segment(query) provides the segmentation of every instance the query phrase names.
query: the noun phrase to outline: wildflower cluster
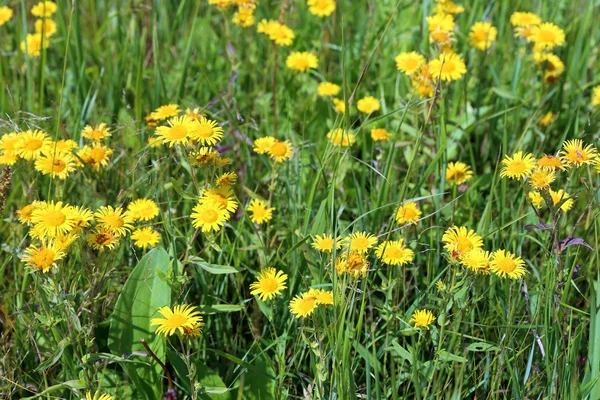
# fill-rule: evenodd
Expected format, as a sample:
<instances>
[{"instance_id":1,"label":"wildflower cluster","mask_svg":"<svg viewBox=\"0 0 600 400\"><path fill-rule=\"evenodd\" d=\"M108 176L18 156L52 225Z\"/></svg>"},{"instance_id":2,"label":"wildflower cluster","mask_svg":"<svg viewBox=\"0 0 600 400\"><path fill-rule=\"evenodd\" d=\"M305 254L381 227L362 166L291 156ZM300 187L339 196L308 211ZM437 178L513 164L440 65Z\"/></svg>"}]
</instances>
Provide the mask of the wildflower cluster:
<instances>
[{"instance_id":1,"label":"wildflower cluster","mask_svg":"<svg viewBox=\"0 0 600 400\"><path fill-rule=\"evenodd\" d=\"M27 34L26 40L22 41L20 46L22 51L23 51L32 57L38 57L41 55L41 51L48 48L50 44L50 39L57 31L56 23L51 19L57 10L57 5L53 1L43 0L38 3L31 8L31 14L38 18L34 23L35 31L36 32Z\"/></svg>"}]
</instances>

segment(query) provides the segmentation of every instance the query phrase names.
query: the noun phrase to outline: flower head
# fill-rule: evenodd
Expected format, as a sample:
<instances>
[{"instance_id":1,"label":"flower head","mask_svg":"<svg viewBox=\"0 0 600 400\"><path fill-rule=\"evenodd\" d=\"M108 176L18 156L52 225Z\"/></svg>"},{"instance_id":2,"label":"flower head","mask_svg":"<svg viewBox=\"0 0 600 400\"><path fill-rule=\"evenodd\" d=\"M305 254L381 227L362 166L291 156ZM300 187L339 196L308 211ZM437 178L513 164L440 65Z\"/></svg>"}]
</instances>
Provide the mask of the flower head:
<instances>
[{"instance_id":1,"label":"flower head","mask_svg":"<svg viewBox=\"0 0 600 400\"><path fill-rule=\"evenodd\" d=\"M342 238L338 236L335 240L332 235L328 234L324 234L322 235L315 235L313 240L312 247L321 252L325 252L329 253L333 251L334 247L339 250L342 245Z\"/></svg>"},{"instance_id":2,"label":"flower head","mask_svg":"<svg viewBox=\"0 0 600 400\"><path fill-rule=\"evenodd\" d=\"M33 15L39 18L48 18L52 16L57 10L57 5L53 1L49 1L41 1L32 7L31 11L32 15Z\"/></svg>"},{"instance_id":3,"label":"flower head","mask_svg":"<svg viewBox=\"0 0 600 400\"><path fill-rule=\"evenodd\" d=\"M35 27L35 32L38 34L43 35L48 38L56 33L57 29L56 24L52 19L46 18L44 19L40 19L36 21L34 25Z\"/></svg>"},{"instance_id":4,"label":"flower head","mask_svg":"<svg viewBox=\"0 0 600 400\"><path fill-rule=\"evenodd\" d=\"M76 169L76 165L74 157L70 153L62 152L54 152L56 153L43 154L38 157L35 162L35 169L41 172L45 175L49 175L54 178L65 179Z\"/></svg>"},{"instance_id":5,"label":"flower head","mask_svg":"<svg viewBox=\"0 0 600 400\"><path fill-rule=\"evenodd\" d=\"M22 51L26 52L29 56L34 57L40 57L42 49L47 49L49 46L49 38L39 33L35 33L33 34L27 34L26 40L21 42L20 47Z\"/></svg>"},{"instance_id":6,"label":"flower head","mask_svg":"<svg viewBox=\"0 0 600 400\"><path fill-rule=\"evenodd\" d=\"M132 232L131 236L131 240L133 240L135 245L136 246L144 250L145 250L149 247L154 247L160 240L160 234L151 227L144 227L136 229Z\"/></svg>"},{"instance_id":7,"label":"flower head","mask_svg":"<svg viewBox=\"0 0 600 400\"><path fill-rule=\"evenodd\" d=\"M490 267L490 258L491 256L489 252L484 250L481 248L475 248L467 253L461 254L460 259L460 264L473 272L481 274L485 274L489 273Z\"/></svg>"},{"instance_id":8,"label":"flower head","mask_svg":"<svg viewBox=\"0 0 600 400\"><path fill-rule=\"evenodd\" d=\"M358 278L366 276L369 264L366 254L355 251L349 253L345 253L338 257L335 263L336 271L340 274L346 273L351 274L354 278Z\"/></svg>"},{"instance_id":9,"label":"flower head","mask_svg":"<svg viewBox=\"0 0 600 400\"><path fill-rule=\"evenodd\" d=\"M582 165L591 165L596 157L598 156L597 150L590 144L585 145L582 140L577 139L573 140L567 140L563 145L563 149L560 153L562 162L570 166L578 167Z\"/></svg>"},{"instance_id":10,"label":"flower head","mask_svg":"<svg viewBox=\"0 0 600 400\"><path fill-rule=\"evenodd\" d=\"M13 11L10 7L6 6L2 6L1 8L0 6L0 26L4 25L7 22L11 19L13 15Z\"/></svg>"},{"instance_id":11,"label":"flower head","mask_svg":"<svg viewBox=\"0 0 600 400\"><path fill-rule=\"evenodd\" d=\"M347 237L343 239L343 245L348 251L352 252L356 252L360 254L364 254L372 247L377 244L377 238L371 234L367 232L354 232Z\"/></svg>"},{"instance_id":12,"label":"flower head","mask_svg":"<svg viewBox=\"0 0 600 400\"><path fill-rule=\"evenodd\" d=\"M278 140L273 137L269 136L265 137L264 137L256 139L253 144L254 145L253 149L256 153L261 154L263 154L268 153L273 145Z\"/></svg>"},{"instance_id":13,"label":"flower head","mask_svg":"<svg viewBox=\"0 0 600 400\"><path fill-rule=\"evenodd\" d=\"M51 243L47 243L40 246L31 245L27 248L21 262L25 263L30 267L41 271L46 274L52 267L56 266L56 262L65 256L64 252Z\"/></svg>"},{"instance_id":14,"label":"flower head","mask_svg":"<svg viewBox=\"0 0 600 400\"><path fill-rule=\"evenodd\" d=\"M429 62L429 72L434 79L440 79L443 81L452 81L460 79L467 71L465 63L460 56L454 53L443 53L436 59Z\"/></svg>"},{"instance_id":15,"label":"flower head","mask_svg":"<svg viewBox=\"0 0 600 400\"><path fill-rule=\"evenodd\" d=\"M474 48L478 50L485 50L489 49L496 40L497 34L497 29L488 22L476 22L471 28L469 35L469 44Z\"/></svg>"},{"instance_id":16,"label":"flower head","mask_svg":"<svg viewBox=\"0 0 600 400\"><path fill-rule=\"evenodd\" d=\"M506 155L502 163L504 166L500 173L500 177L507 177L513 179L523 179L529 176L536 166L536 159L529 153L524 153L520 151L511 156Z\"/></svg>"},{"instance_id":17,"label":"flower head","mask_svg":"<svg viewBox=\"0 0 600 400\"><path fill-rule=\"evenodd\" d=\"M564 31L553 23L543 23L533 27L531 31L531 35L530 37L531 41L535 43L536 48L543 50L550 50L557 46L562 46L565 41L565 35Z\"/></svg>"},{"instance_id":18,"label":"flower head","mask_svg":"<svg viewBox=\"0 0 600 400\"><path fill-rule=\"evenodd\" d=\"M81 132L81 136L87 139L94 141L99 141L111 136L110 130L105 123L101 123L100 125L94 126L87 125Z\"/></svg>"},{"instance_id":19,"label":"flower head","mask_svg":"<svg viewBox=\"0 0 600 400\"><path fill-rule=\"evenodd\" d=\"M293 315L297 318L306 317L311 315L317 307L316 296L308 292L300 295L295 296L293 300L290 303L290 310Z\"/></svg>"},{"instance_id":20,"label":"flower head","mask_svg":"<svg viewBox=\"0 0 600 400\"><path fill-rule=\"evenodd\" d=\"M274 268L266 268L259 273L256 281L250 285L251 293L253 295L257 295L262 301L269 300L277 295L281 294L282 290L286 289L286 281L288 276L281 271L278 271Z\"/></svg>"},{"instance_id":21,"label":"flower head","mask_svg":"<svg viewBox=\"0 0 600 400\"><path fill-rule=\"evenodd\" d=\"M537 167L545 170L550 171L561 170L565 168L560 158L552 155L543 155L537 162Z\"/></svg>"},{"instance_id":22,"label":"flower head","mask_svg":"<svg viewBox=\"0 0 600 400\"><path fill-rule=\"evenodd\" d=\"M153 200L149 199L137 199L128 204L127 211L130 217L135 221L148 221L158 216L160 210L157 205Z\"/></svg>"},{"instance_id":23,"label":"flower head","mask_svg":"<svg viewBox=\"0 0 600 400\"><path fill-rule=\"evenodd\" d=\"M540 208L544 202L544 199L539 192L535 191L528 192L528 196L532 204L535 208Z\"/></svg>"},{"instance_id":24,"label":"flower head","mask_svg":"<svg viewBox=\"0 0 600 400\"><path fill-rule=\"evenodd\" d=\"M197 205L193 208L193 212L191 215L192 223L194 227L200 229L205 233L213 231L218 232L229 218L229 215L226 209L222 205L211 199L200 199Z\"/></svg>"},{"instance_id":25,"label":"flower head","mask_svg":"<svg viewBox=\"0 0 600 400\"><path fill-rule=\"evenodd\" d=\"M529 175L529 183L533 189L540 190L544 190L548 188L553 181L554 183L555 176L555 172L542 169L536 169Z\"/></svg>"},{"instance_id":26,"label":"flower head","mask_svg":"<svg viewBox=\"0 0 600 400\"><path fill-rule=\"evenodd\" d=\"M173 309L167 306L161 307L158 311L162 316L164 318L155 318L151 319L151 326L159 325L155 334L161 334L165 336L170 336L177 332L184 336L186 329L192 330L203 325L201 316L199 311L197 311L195 306L184 304L174 306Z\"/></svg>"},{"instance_id":27,"label":"flower head","mask_svg":"<svg viewBox=\"0 0 600 400\"><path fill-rule=\"evenodd\" d=\"M473 173L470 166L457 160L457 162L449 162L446 169L446 181L453 185L460 185L473 178Z\"/></svg>"},{"instance_id":28,"label":"flower head","mask_svg":"<svg viewBox=\"0 0 600 400\"><path fill-rule=\"evenodd\" d=\"M503 278L518 279L522 277L527 273L524 267L525 263L521 258L516 256L505 250L497 250L492 255L490 266L491 271L497 275Z\"/></svg>"},{"instance_id":29,"label":"flower head","mask_svg":"<svg viewBox=\"0 0 600 400\"><path fill-rule=\"evenodd\" d=\"M286 65L289 69L300 72L305 72L310 69L313 68L313 69L318 67L318 60L315 54L310 52L293 52L286 58Z\"/></svg>"},{"instance_id":30,"label":"flower head","mask_svg":"<svg viewBox=\"0 0 600 400\"><path fill-rule=\"evenodd\" d=\"M218 125L217 121L210 120L202 116L197 122L193 128L191 129L190 138L204 146L213 146L222 139L223 135L223 128Z\"/></svg>"},{"instance_id":31,"label":"flower head","mask_svg":"<svg viewBox=\"0 0 600 400\"><path fill-rule=\"evenodd\" d=\"M414 52L405 52L398 54L395 58L396 65L398 70L402 72L408 76L412 76L418 73L425 64L425 57L418 53L413 51Z\"/></svg>"},{"instance_id":32,"label":"flower head","mask_svg":"<svg viewBox=\"0 0 600 400\"><path fill-rule=\"evenodd\" d=\"M248 206L246 210L251 213L250 218L253 223L260 224L268 222L272 219L272 214L275 208L269 207L267 203L261 200L257 199L253 199Z\"/></svg>"},{"instance_id":33,"label":"flower head","mask_svg":"<svg viewBox=\"0 0 600 400\"><path fill-rule=\"evenodd\" d=\"M321 17L325 17L331 15L335 11L336 5L335 0L307 0L307 4L309 7L309 12L314 15Z\"/></svg>"},{"instance_id":34,"label":"flower head","mask_svg":"<svg viewBox=\"0 0 600 400\"><path fill-rule=\"evenodd\" d=\"M431 311L427 310L416 310L412 315L409 322L413 324L415 328L423 327L429 330L429 326L435 321L435 317Z\"/></svg>"},{"instance_id":35,"label":"flower head","mask_svg":"<svg viewBox=\"0 0 600 400\"><path fill-rule=\"evenodd\" d=\"M293 155L293 148L291 143L287 140L283 141L275 140L268 152L272 159L277 163L281 163L286 160L291 159Z\"/></svg>"},{"instance_id":36,"label":"flower head","mask_svg":"<svg viewBox=\"0 0 600 400\"><path fill-rule=\"evenodd\" d=\"M554 206L560 204L560 209L565 213L571 209L573 205L573 201L568 193L561 189L557 191L550 189L549 192Z\"/></svg>"},{"instance_id":37,"label":"flower head","mask_svg":"<svg viewBox=\"0 0 600 400\"><path fill-rule=\"evenodd\" d=\"M234 172L228 172L220 175L215 178L215 184L220 187L229 187L235 184L238 178L238 175Z\"/></svg>"},{"instance_id":38,"label":"flower head","mask_svg":"<svg viewBox=\"0 0 600 400\"><path fill-rule=\"evenodd\" d=\"M18 155L22 158L26 160L33 160L37 158L48 145L50 145L51 141L50 137L44 132L40 130L33 131L29 130L24 132L20 136L20 140L18 144L19 153Z\"/></svg>"},{"instance_id":39,"label":"flower head","mask_svg":"<svg viewBox=\"0 0 600 400\"><path fill-rule=\"evenodd\" d=\"M35 230L39 235L41 237L54 238L60 235L66 235L73 229L76 223L76 217L72 207L62 202L50 202L41 207L37 208L32 212L31 221L35 225Z\"/></svg>"},{"instance_id":40,"label":"flower head","mask_svg":"<svg viewBox=\"0 0 600 400\"><path fill-rule=\"evenodd\" d=\"M400 205L396 212L395 217L397 223L401 225L410 224L416 224L423 213L420 211L416 202L408 202Z\"/></svg>"},{"instance_id":41,"label":"flower head","mask_svg":"<svg viewBox=\"0 0 600 400\"><path fill-rule=\"evenodd\" d=\"M405 246L403 239L400 239L396 241L384 241L378 246L375 252L376 256L384 263L390 265L399 265L401 266L412 262L414 257L414 252Z\"/></svg>"},{"instance_id":42,"label":"flower head","mask_svg":"<svg viewBox=\"0 0 600 400\"><path fill-rule=\"evenodd\" d=\"M542 22L540 17L533 13L529 12L514 12L510 18L510 22L513 26L518 27L531 26L538 25Z\"/></svg>"},{"instance_id":43,"label":"flower head","mask_svg":"<svg viewBox=\"0 0 600 400\"><path fill-rule=\"evenodd\" d=\"M445 243L444 247L448 252L450 256L453 260L458 260L463 255L476 248L481 248L483 244L482 238L474 231L462 226L461 227L453 226L446 230L442 237L442 242Z\"/></svg>"},{"instance_id":44,"label":"flower head","mask_svg":"<svg viewBox=\"0 0 600 400\"><path fill-rule=\"evenodd\" d=\"M380 104L379 100L372 96L367 96L357 101L357 109L361 112L365 113L366 114L370 114L379 110L380 110Z\"/></svg>"},{"instance_id":45,"label":"flower head","mask_svg":"<svg viewBox=\"0 0 600 400\"><path fill-rule=\"evenodd\" d=\"M380 128L372 128L371 133L371 138L375 141L389 141L392 135L386 129Z\"/></svg>"},{"instance_id":46,"label":"flower head","mask_svg":"<svg viewBox=\"0 0 600 400\"><path fill-rule=\"evenodd\" d=\"M321 289L310 288L308 292L308 296L313 296L315 299L315 303L318 305L334 305L334 300L333 295L330 291L326 291Z\"/></svg>"},{"instance_id":47,"label":"flower head","mask_svg":"<svg viewBox=\"0 0 600 400\"><path fill-rule=\"evenodd\" d=\"M328 132L327 137L332 145L342 147L348 147L355 143L356 138L355 134L341 128L337 128Z\"/></svg>"},{"instance_id":48,"label":"flower head","mask_svg":"<svg viewBox=\"0 0 600 400\"><path fill-rule=\"evenodd\" d=\"M329 82L321 82L318 87L317 90L317 94L320 96L326 97L331 96L337 96L341 90L341 88L339 85Z\"/></svg>"},{"instance_id":49,"label":"flower head","mask_svg":"<svg viewBox=\"0 0 600 400\"><path fill-rule=\"evenodd\" d=\"M158 107L154 112L153 111L150 115L153 120L160 121L167 119L171 117L174 117L178 115L180 111L179 105L175 104L169 104Z\"/></svg>"},{"instance_id":50,"label":"flower head","mask_svg":"<svg viewBox=\"0 0 600 400\"><path fill-rule=\"evenodd\" d=\"M115 234L111 230L101 227L88 234L86 238L88 246L97 251L102 252L107 249L110 250L114 249L119 243L120 239L120 236Z\"/></svg>"},{"instance_id":51,"label":"flower head","mask_svg":"<svg viewBox=\"0 0 600 400\"><path fill-rule=\"evenodd\" d=\"M339 113L345 113L346 111L346 104L343 99L339 99L335 98L333 99L333 103L335 110Z\"/></svg>"},{"instance_id":52,"label":"flower head","mask_svg":"<svg viewBox=\"0 0 600 400\"><path fill-rule=\"evenodd\" d=\"M203 197L200 198L200 203L207 201L212 201L219 205L222 208L231 213L234 213L238 207L238 203L231 188L224 186L219 187L211 189L204 190Z\"/></svg>"},{"instance_id":53,"label":"flower head","mask_svg":"<svg viewBox=\"0 0 600 400\"><path fill-rule=\"evenodd\" d=\"M132 224L134 220L131 215L120 207L112 208L114 207L110 206L101 206L94 214L99 229L107 230L118 236L124 236L133 228Z\"/></svg>"},{"instance_id":54,"label":"flower head","mask_svg":"<svg viewBox=\"0 0 600 400\"><path fill-rule=\"evenodd\" d=\"M182 116L180 117L174 117L168 120L168 126L161 126L157 128L156 135L161 139L163 143L167 143L171 147L175 144L186 144L190 138L194 135L199 123L186 116Z\"/></svg>"}]
</instances>

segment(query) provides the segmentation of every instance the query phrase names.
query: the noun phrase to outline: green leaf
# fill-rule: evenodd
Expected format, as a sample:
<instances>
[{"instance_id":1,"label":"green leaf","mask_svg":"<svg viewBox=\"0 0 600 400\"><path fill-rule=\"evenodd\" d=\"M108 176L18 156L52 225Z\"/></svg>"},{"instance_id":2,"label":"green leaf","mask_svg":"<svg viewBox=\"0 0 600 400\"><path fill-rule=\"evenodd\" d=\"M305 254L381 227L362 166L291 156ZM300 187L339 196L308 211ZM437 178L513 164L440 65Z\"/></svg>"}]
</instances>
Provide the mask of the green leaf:
<instances>
[{"instance_id":1,"label":"green leaf","mask_svg":"<svg viewBox=\"0 0 600 400\"><path fill-rule=\"evenodd\" d=\"M207 400L230 400L230 396L229 389L218 375L213 370L209 368L196 358L192 360L195 371L194 380L202 385L204 393L200 394L199 398ZM193 389L191 389L188 368L181 356L176 351L168 350L168 358L178 378L178 382L190 397Z\"/></svg>"},{"instance_id":2,"label":"green leaf","mask_svg":"<svg viewBox=\"0 0 600 400\"><path fill-rule=\"evenodd\" d=\"M211 264L205 261L200 258L195 257L190 259L191 263L212 274L223 274L238 273L239 271L235 268L231 266L219 265L215 264Z\"/></svg>"},{"instance_id":3,"label":"green leaf","mask_svg":"<svg viewBox=\"0 0 600 400\"><path fill-rule=\"evenodd\" d=\"M479 352L499 351L500 350L498 347L486 342L474 342L476 343L471 343L467 348L468 351Z\"/></svg>"},{"instance_id":4,"label":"green leaf","mask_svg":"<svg viewBox=\"0 0 600 400\"><path fill-rule=\"evenodd\" d=\"M244 309L244 305L234 304L218 304L216 305L202 305L198 307L199 311L203 314L213 314L219 312L238 312Z\"/></svg>"},{"instance_id":5,"label":"green leaf","mask_svg":"<svg viewBox=\"0 0 600 400\"><path fill-rule=\"evenodd\" d=\"M398 356L404 360L410 362L408 363L412 364L413 358L412 354L407 350L395 341L392 341L392 346L388 347L388 351L394 351Z\"/></svg>"},{"instance_id":6,"label":"green leaf","mask_svg":"<svg viewBox=\"0 0 600 400\"><path fill-rule=\"evenodd\" d=\"M461 356L450 353L448 351L444 350L440 350L438 353L439 359L443 361L454 362L458 362L463 363L467 361L467 359Z\"/></svg>"},{"instance_id":7,"label":"green leaf","mask_svg":"<svg viewBox=\"0 0 600 400\"><path fill-rule=\"evenodd\" d=\"M171 290L165 279L170 268L170 258L164 249L159 247L146 254L132 272L122 290L110 318L111 322L108 345L113 354L120 356L135 352L146 352L141 342L142 337L146 340L149 346L159 359L165 361L165 340L160 336L154 334L155 327L151 327L151 318L159 316L156 311L163 306L170 306ZM140 394L149 399L161 398L162 389L162 368L149 358L150 367L139 365L122 365L128 375L134 383Z\"/></svg>"}]
</instances>

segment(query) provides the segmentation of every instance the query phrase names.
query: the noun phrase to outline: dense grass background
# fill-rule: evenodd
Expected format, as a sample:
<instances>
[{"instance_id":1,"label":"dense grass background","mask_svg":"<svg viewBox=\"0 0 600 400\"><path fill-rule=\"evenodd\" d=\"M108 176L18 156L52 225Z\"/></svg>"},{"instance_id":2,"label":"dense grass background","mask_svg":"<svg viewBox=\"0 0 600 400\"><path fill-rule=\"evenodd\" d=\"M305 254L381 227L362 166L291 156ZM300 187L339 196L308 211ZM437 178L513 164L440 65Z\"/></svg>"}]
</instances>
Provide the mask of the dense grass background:
<instances>
[{"instance_id":1,"label":"dense grass background","mask_svg":"<svg viewBox=\"0 0 600 400\"><path fill-rule=\"evenodd\" d=\"M22 39L33 27L30 1L8 1L16 16L0 28L0 111L0 134L39 126L55 138L79 139L83 126L106 121L116 129L108 143L115 151L110 166L97 173L81 170L65 181L49 180L23 161L16 165L0 228L0 393L6 398L76 398L98 388L119 398L149 398L127 371L153 359L138 355L125 360L108 348L110 317L125 282L144 254L126 239L116 251L97 254L80 242L54 274L26 273L19 257L29 241L14 212L34 200L61 200L95 209L103 204L120 205L141 197L153 198L162 208L158 228L168 255L166 275L173 305L186 302L202 307L206 325L202 336L189 342L168 341L167 362L182 398L257 399L282 398L600 398L599 253L578 245L556 252L556 242L571 233L594 246L599 242L597 172L586 168L561 173L555 185L575 195L574 210L558 217L543 209L537 217L521 184L498 177L502 155L520 150L555 154L565 139L578 138L598 144L598 111L589 106L591 87L598 84L598 1L471 1L457 18L456 47L467 63L468 74L456 83L442 84L436 102L415 98L409 80L395 70L394 56L403 50L431 54L424 17L432 14L435 3L428 1L339 1L334 16L322 19L309 14L304 1L286 1L284 20L297 34L292 48L277 48L277 74L273 91L274 49L267 37L231 24L232 11L222 12L203 1L58 1L57 32L41 58L29 58L18 49ZM243 206L254 196L269 198L276 210L272 223L257 229L241 210L214 239L195 234L189 217L197 195L190 173L202 183L211 179L211 171L191 170L180 150L146 146L153 129L145 126L144 116L167 102L200 108L223 125L226 135L219 149L236 160L230 169L241 175L235 192ZM417 225L394 232L394 237L404 237L416 253L415 263L406 267L385 267L373 259L368 278L357 281L336 277L328 261L310 247L312 234L366 231L384 237L397 228L392 217L398 204L417 198L426 217ZM527 261L528 276L517 282L470 274L447 262L439 239L452 223L476 229L489 249L506 248ZM514 37L508 20L513 11L531 11L565 29L568 43L557 51L567 69L556 84L546 85L525 44ZM357 114L353 105L345 115L337 114L329 102L317 97L316 88L321 79L343 84L343 98L380 97L383 109L369 119ZM318 285L334 291L338 304L305 320L295 320L287 307L292 296ZM256 301L247 288L260 268L274 266L289 274L288 291L266 305ZM290 140L297 151L292 160L276 166L252 152L251 140L268 135ZM472 23L489 19L498 29L498 41L488 53L471 50L465 38ZM471 165L476 175L462 191L445 184L446 164L457 159ZM290 50L317 52L320 68L304 75L284 69ZM331 148L324 135L333 127L354 128L358 141L349 151ZM431 330L416 331L407 323L416 308L430 308L438 318ZM260 1L256 19L279 17L281 1ZM376 125L394 133L390 143L375 144L368 133ZM195 264L194 257L235 269L216 274ZM557 220L556 230L523 229L541 220ZM542 128L537 121L549 110L559 115L552 125ZM167 389L165 380L154 382L159 394ZM441 293L434 285L442 279L449 289Z\"/></svg>"}]
</instances>

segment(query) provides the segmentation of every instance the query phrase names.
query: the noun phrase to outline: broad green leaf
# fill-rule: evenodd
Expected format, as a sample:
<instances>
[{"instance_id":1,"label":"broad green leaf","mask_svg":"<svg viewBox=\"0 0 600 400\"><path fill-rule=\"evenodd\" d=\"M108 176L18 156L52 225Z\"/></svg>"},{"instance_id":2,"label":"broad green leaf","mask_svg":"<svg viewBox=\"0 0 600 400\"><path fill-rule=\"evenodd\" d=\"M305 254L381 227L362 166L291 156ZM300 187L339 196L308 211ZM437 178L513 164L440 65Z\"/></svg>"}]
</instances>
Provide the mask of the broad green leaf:
<instances>
[{"instance_id":1,"label":"broad green leaf","mask_svg":"<svg viewBox=\"0 0 600 400\"><path fill-rule=\"evenodd\" d=\"M471 343L467 348L468 351L479 352L499 351L500 349L496 346L493 345L489 343L481 342L477 342L475 343Z\"/></svg>"},{"instance_id":2,"label":"broad green leaf","mask_svg":"<svg viewBox=\"0 0 600 400\"><path fill-rule=\"evenodd\" d=\"M160 360L165 360L165 340L160 336L154 334L155 327L150 327L151 319L160 316L157 312L161 306L170 306L171 290L169 284L165 280L170 268L170 260L165 250L159 247L147 253L133 270L122 290L110 319L111 321L108 345L113 354L120 356L135 352L146 352L140 340L145 339L152 350ZM147 360L152 366L132 365L121 364L137 388L137 393L149 399L161 398L162 390L162 369L149 356Z\"/></svg>"},{"instance_id":3,"label":"broad green leaf","mask_svg":"<svg viewBox=\"0 0 600 400\"><path fill-rule=\"evenodd\" d=\"M411 365L412 364L413 358L412 354L407 350L395 341L393 341L391 347L388 347L388 351L391 350L395 352L398 356L404 360L408 361Z\"/></svg>"},{"instance_id":4,"label":"broad green leaf","mask_svg":"<svg viewBox=\"0 0 600 400\"><path fill-rule=\"evenodd\" d=\"M194 362L195 374L194 380L202 385L204 393L200 394L199 398L206 400L230 400L230 396L229 389L215 372L202 363L198 358L193 358L192 362ZM191 388L188 368L181 356L176 351L168 350L168 359L173 368L178 379L177 383L190 395L193 388Z\"/></svg>"},{"instance_id":5,"label":"broad green leaf","mask_svg":"<svg viewBox=\"0 0 600 400\"><path fill-rule=\"evenodd\" d=\"M239 271L235 268L231 266L219 265L215 264L211 264L199 258L195 257L190 260L191 263L212 274L223 274L238 273Z\"/></svg>"}]
</instances>

